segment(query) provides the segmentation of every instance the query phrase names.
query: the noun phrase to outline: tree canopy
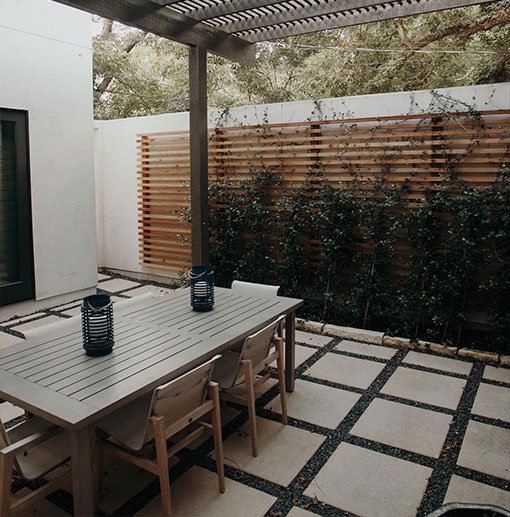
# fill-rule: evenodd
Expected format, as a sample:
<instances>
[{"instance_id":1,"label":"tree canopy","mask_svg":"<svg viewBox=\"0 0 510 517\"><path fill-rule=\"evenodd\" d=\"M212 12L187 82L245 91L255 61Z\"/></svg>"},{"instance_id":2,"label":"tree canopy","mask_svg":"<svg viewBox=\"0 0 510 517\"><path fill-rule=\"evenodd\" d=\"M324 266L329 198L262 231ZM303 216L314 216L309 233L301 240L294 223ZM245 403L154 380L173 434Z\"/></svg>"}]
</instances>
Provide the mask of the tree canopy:
<instances>
[{"instance_id":1,"label":"tree canopy","mask_svg":"<svg viewBox=\"0 0 510 517\"><path fill-rule=\"evenodd\" d=\"M208 56L208 94L210 107L230 107L245 104L279 102L387 92L436 88L510 81L510 0L501 0L493 3L328 31L259 44L255 67L243 66L212 55ZM100 33L94 38L94 90L96 119L106 119L184 111L188 109L188 47L99 18L96 22L102 24Z\"/></svg>"}]
</instances>

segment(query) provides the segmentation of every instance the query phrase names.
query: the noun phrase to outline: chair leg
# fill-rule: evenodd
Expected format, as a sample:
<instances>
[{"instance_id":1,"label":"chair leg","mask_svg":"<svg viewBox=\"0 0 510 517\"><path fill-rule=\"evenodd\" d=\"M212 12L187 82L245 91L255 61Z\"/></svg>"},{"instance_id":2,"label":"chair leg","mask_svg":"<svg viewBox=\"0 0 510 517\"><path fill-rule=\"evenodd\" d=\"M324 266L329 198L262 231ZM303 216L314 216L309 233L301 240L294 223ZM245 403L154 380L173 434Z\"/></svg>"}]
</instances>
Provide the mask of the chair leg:
<instances>
[{"instance_id":1,"label":"chair leg","mask_svg":"<svg viewBox=\"0 0 510 517\"><path fill-rule=\"evenodd\" d=\"M13 460L9 458L2 454L0 454L0 517L6 517L9 513L10 504L11 498L11 484L13 465Z\"/></svg>"},{"instance_id":2,"label":"chair leg","mask_svg":"<svg viewBox=\"0 0 510 517\"><path fill-rule=\"evenodd\" d=\"M257 426L255 404L254 381L253 371L252 369L251 360L243 361L243 363L247 404L249 415L249 420L250 434L252 446L252 455L257 458L258 455L258 445Z\"/></svg>"},{"instance_id":3,"label":"chair leg","mask_svg":"<svg viewBox=\"0 0 510 517\"><path fill-rule=\"evenodd\" d=\"M163 510L165 516L171 516L171 504L170 489L169 472L167 450L165 434L164 418L153 416L151 419L153 426L154 438L156 449L156 457L157 461Z\"/></svg>"},{"instance_id":4,"label":"chair leg","mask_svg":"<svg viewBox=\"0 0 510 517\"><path fill-rule=\"evenodd\" d=\"M288 425L287 404L286 393L285 378L283 356L283 341L280 339L275 339L275 346L278 352L277 363L277 367L279 383L280 399L281 403L282 415L282 420L285 425Z\"/></svg>"},{"instance_id":5,"label":"chair leg","mask_svg":"<svg viewBox=\"0 0 510 517\"><path fill-rule=\"evenodd\" d=\"M222 431L220 407L219 394L219 389L218 384L210 382L208 387L209 397L213 402L214 406L212 410L212 423L214 443L219 487L220 493L225 493L224 458L222 439Z\"/></svg>"}]
</instances>

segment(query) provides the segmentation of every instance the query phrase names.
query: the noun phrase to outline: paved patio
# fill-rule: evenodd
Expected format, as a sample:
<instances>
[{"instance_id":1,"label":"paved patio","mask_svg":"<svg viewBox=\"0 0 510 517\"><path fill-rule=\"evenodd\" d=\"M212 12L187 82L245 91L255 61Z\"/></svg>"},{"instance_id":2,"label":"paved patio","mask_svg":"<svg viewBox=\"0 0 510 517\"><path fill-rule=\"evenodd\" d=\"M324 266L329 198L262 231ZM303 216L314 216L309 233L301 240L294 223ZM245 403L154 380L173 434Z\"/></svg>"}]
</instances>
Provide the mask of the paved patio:
<instances>
[{"instance_id":1,"label":"paved patio","mask_svg":"<svg viewBox=\"0 0 510 517\"><path fill-rule=\"evenodd\" d=\"M179 516L278 516L304 517L310 515L414 516L425 515L445 502L458 501L493 504L510 509L510 370L408 350L330 338L297 331L297 388L289 397L289 426L281 425L278 391L273 385L258 402L260 453L256 459L251 456L246 428L247 412L241 408L225 407L223 418L227 483L225 495L217 492L211 441L195 444L195 448L184 454L171 466L172 494L175 514ZM104 513L120 516L157 516L161 514L158 481L151 475L118 460L107 459L105 483L101 506ZM20 332L80 313L78 301L16 320L0 323L0 347L23 341ZM164 291L165 287L144 285L131 279L100 275L99 289L109 293L117 300L138 295L150 290ZM32 515L58 516L71 514L72 501L69 491L61 490L35 508ZM10 426L23 416L20 409L5 403L0 405L0 418Z\"/></svg>"}]
</instances>

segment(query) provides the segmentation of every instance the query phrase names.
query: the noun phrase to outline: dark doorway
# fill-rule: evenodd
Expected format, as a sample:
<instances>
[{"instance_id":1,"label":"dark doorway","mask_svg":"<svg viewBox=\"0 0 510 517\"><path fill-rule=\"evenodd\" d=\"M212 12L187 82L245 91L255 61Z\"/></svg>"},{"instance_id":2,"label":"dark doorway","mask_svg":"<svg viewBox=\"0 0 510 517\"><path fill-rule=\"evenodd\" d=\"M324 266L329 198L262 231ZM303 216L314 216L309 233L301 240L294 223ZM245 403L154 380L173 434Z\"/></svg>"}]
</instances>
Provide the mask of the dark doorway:
<instances>
[{"instance_id":1,"label":"dark doorway","mask_svg":"<svg viewBox=\"0 0 510 517\"><path fill-rule=\"evenodd\" d=\"M20 301L34 298L34 276L32 234L30 183L28 152L28 113L25 111L0 108L0 306Z\"/></svg>"}]
</instances>

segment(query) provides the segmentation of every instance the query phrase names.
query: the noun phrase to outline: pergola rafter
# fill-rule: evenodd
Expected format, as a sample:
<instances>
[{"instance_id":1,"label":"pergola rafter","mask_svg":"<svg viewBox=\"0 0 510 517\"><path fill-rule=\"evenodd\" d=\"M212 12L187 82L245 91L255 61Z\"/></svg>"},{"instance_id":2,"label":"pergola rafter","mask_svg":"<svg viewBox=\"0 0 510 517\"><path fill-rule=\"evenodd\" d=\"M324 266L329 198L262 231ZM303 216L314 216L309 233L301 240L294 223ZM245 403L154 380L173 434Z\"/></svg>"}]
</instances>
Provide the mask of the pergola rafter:
<instances>
[{"instance_id":1,"label":"pergola rafter","mask_svg":"<svg viewBox=\"0 0 510 517\"><path fill-rule=\"evenodd\" d=\"M54 0L61 3L188 45L190 49L190 137L192 202L191 207L192 237L192 265L208 264L209 260L208 240L207 155L207 96L206 55L207 51L237 62L248 64L255 63L255 43L286 37L431 12L496 1L492 0Z\"/></svg>"}]
</instances>

